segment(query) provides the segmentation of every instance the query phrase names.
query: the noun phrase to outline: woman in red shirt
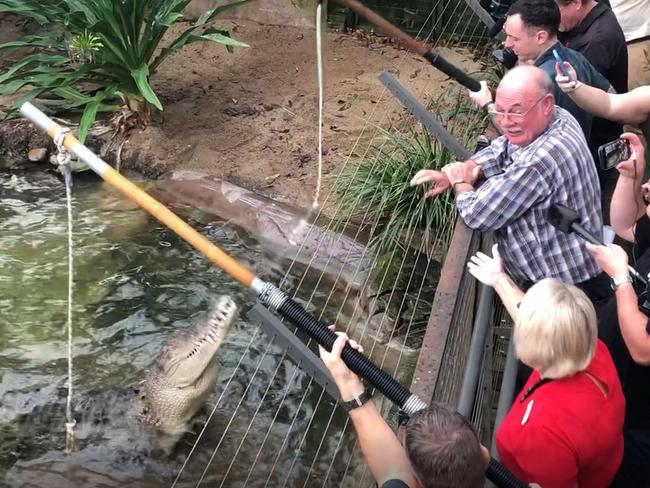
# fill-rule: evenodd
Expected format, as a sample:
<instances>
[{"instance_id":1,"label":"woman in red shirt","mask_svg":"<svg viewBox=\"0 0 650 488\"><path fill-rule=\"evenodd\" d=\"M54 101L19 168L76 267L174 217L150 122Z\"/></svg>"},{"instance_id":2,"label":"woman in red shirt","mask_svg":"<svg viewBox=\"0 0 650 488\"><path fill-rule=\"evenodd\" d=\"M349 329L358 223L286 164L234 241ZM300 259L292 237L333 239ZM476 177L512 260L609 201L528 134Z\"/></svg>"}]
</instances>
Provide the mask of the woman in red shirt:
<instances>
[{"instance_id":1,"label":"woman in red shirt","mask_svg":"<svg viewBox=\"0 0 650 488\"><path fill-rule=\"evenodd\" d=\"M536 284L524 295L504 272L495 246L493 259L481 253L472 258L469 271L484 283L494 287L516 322L513 333L515 352L520 360L534 370L521 392L515 397L512 407L497 431L496 446L504 466L524 482L538 484L544 488L605 488L610 484L621 462L623 453L623 426L625 402L615 367L606 346L597 338L597 319L592 303L580 289L553 279L546 279Z\"/></svg>"}]
</instances>

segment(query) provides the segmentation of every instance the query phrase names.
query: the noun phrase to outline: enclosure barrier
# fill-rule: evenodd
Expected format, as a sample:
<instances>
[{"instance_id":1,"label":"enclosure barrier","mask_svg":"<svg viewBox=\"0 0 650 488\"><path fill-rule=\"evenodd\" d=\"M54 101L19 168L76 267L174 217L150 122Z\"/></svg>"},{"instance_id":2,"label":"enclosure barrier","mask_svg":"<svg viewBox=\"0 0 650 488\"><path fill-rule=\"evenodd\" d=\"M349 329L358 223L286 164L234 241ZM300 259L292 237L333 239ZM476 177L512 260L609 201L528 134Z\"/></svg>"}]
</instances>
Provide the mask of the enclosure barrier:
<instances>
[{"instance_id":1,"label":"enclosure barrier","mask_svg":"<svg viewBox=\"0 0 650 488\"><path fill-rule=\"evenodd\" d=\"M222 251L163 205L121 175L81 143L71 134L30 103L27 102L21 106L20 112L54 139L60 151L66 150L76 155L104 180L126 196L134 201L207 257L214 264L226 272L241 284L252 290L264 305L287 319L326 349L331 350L337 336L328 326L304 310L302 306L289 297L271 283L263 281L229 255ZM347 366L399 407L407 416L427 407L427 403L411 392L357 350L346 344L341 356ZM524 486L508 472L496 460L491 459L486 471L486 478L505 488L516 488Z\"/></svg>"},{"instance_id":2,"label":"enclosure barrier","mask_svg":"<svg viewBox=\"0 0 650 488\"><path fill-rule=\"evenodd\" d=\"M411 385L411 390L426 401L458 406L458 411L472 422L482 443L491 447L490 452L496 457L494 434L510 407L514 394L516 374L516 360L511 339L511 328L505 310L491 288L478 286L478 282L465 269L470 256L482 249L486 250L491 247L491 238L477 231L472 231L458 219L447 256L444 262L430 317Z\"/></svg>"}]
</instances>

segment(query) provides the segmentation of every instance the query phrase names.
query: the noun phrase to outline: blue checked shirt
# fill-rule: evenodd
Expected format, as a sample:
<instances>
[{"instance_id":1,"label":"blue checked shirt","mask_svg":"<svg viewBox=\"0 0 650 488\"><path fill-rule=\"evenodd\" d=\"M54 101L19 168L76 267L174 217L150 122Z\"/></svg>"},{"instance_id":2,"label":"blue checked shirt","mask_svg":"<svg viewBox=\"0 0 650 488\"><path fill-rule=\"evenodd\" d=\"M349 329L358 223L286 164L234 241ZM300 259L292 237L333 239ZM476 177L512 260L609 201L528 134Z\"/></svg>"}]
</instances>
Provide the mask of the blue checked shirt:
<instances>
[{"instance_id":1,"label":"blue checked shirt","mask_svg":"<svg viewBox=\"0 0 650 488\"><path fill-rule=\"evenodd\" d=\"M574 209L581 217L581 224L596 236L602 236L602 219L600 201L600 187L596 169L580 125L566 110L556 106L554 115L548 129L529 145L523 148L510 144L503 135L471 158L481 166L485 180L474 190L458 194L456 203L459 214L468 227L482 231L493 231L508 273L517 281L526 280L534 282L551 277L567 283L579 283L594 277L600 273L600 269L585 247L582 239L574 234L565 234L549 224L545 218L551 204L559 203Z\"/></svg>"}]
</instances>

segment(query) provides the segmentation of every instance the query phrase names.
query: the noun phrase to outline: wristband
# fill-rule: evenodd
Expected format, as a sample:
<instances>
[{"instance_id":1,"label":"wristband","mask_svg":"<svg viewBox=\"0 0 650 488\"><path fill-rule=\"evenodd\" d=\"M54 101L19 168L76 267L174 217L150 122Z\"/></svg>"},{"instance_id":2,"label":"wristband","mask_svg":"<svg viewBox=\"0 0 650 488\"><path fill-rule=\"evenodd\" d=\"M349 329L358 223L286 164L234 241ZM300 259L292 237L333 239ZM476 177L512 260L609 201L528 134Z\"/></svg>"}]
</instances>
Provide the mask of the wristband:
<instances>
[{"instance_id":1,"label":"wristband","mask_svg":"<svg viewBox=\"0 0 650 488\"><path fill-rule=\"evenodd\" d=\"M352 410L362 406L366 403L371 400L371 396L368 392L364 391L360 395L356 396L351 400L346 402L347 401L341 401L340 403L343 408L346 412L350 412Z\"/></svg>"}]
</instances>

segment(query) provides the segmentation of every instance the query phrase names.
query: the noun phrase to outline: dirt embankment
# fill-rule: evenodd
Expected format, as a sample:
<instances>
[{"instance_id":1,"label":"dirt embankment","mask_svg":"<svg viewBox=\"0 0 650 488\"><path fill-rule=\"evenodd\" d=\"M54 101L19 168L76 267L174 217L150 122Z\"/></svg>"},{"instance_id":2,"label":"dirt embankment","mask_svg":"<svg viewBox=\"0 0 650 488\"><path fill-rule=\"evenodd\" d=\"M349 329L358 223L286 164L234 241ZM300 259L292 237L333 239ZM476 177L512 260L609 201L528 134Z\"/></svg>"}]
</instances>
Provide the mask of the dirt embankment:
<instances>
[{"instance_id":1,"label":"dirt embankment","mask_svg":"<svg viewBox=\"0 0 650 488\"><path fill-rule=\"evenodd\" d=\"M317 99L315 29L262 24L249 20L233 19L215 22L251 47L230 53L220 44L195 43L168 58L151 80L165 109L146 130L133 133L123 146L120 156L122 167L133 168L153 177L178 169L198 170L223 178L271 197L304 206L310 205L317 179ZM451 82L417 56L395 48L382 39L362 34L351 35L328 31L323 42L325 100L323 132L323 200L328 194L332 179L349 161L351 155L363 155L371 142L377 138L377 128L401 124L406 116L403 108L383 87L377 77L384 70L388 70L423 101L430 98ZM478 69L467 49L441 47L440 52L450 61L469 71ZM2 23L4 39L18 37L19 29L5 19ZM178 25L170 36L180 31L184 26ZM11 142L16 136L12 135L4 141ZM115 153L107 158L114 161Z\"/></svg>"}]
</instances>

